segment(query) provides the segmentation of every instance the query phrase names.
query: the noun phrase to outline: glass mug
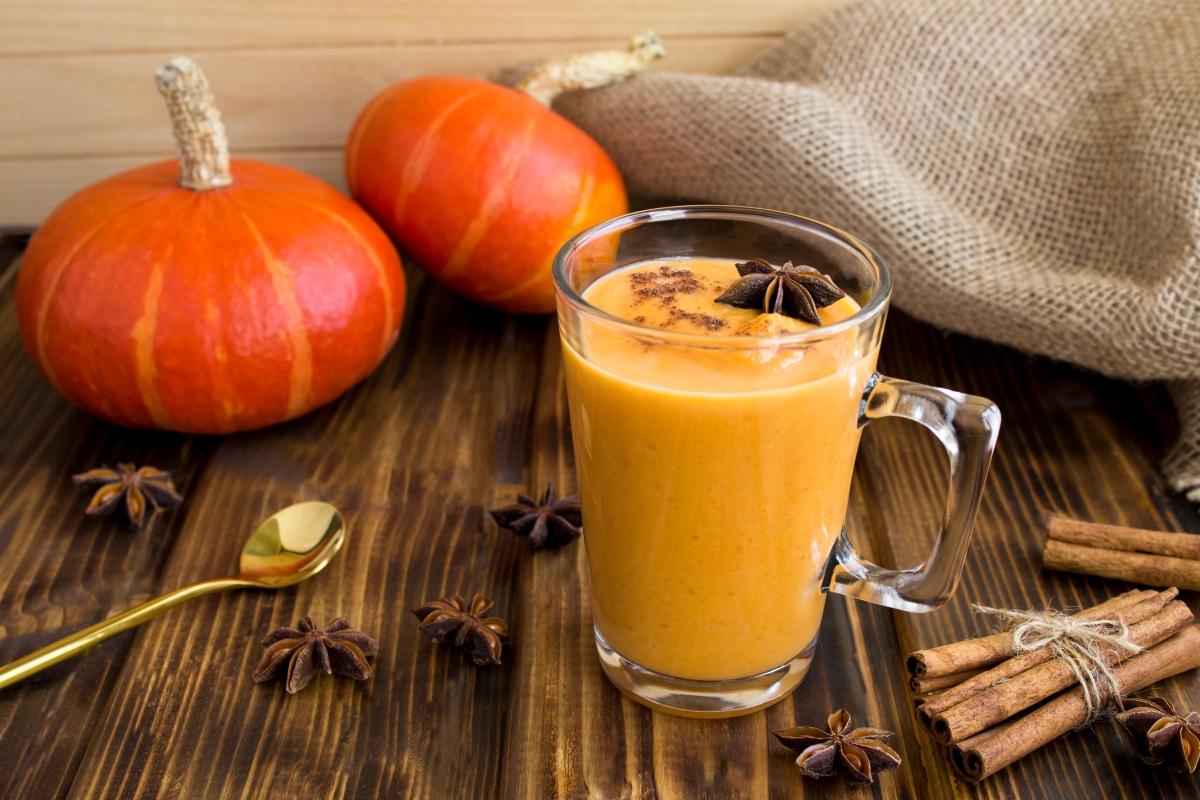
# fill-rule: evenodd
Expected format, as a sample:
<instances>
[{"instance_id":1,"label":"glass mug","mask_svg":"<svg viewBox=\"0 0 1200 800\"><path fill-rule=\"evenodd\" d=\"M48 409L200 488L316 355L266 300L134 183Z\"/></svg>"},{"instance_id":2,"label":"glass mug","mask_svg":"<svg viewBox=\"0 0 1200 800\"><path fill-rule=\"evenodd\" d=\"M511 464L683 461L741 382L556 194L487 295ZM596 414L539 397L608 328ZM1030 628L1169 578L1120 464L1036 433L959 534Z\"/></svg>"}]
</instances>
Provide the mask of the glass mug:
<instances>
[{"instance_id":1,"label":"glass mug","mask_svg":"<svg viewBox=\"0 0 1200 800\"><path fill-rule=\"evenodd\" d=\"M949 599L958 581L1001 420L997 407L984 398L881 376L875 366L891 290L890 274L874 253L852 236L825 224L782 212L727 206L683 206L630 213L591 228L569 241L555 257L554 276L590 579L595 639L604 673L621 690L647 706L685 716L720 717L752 712L783 698L801 682L811 663L826 592L831 591L907 611L931 611ZM647 327L599 310L584 297L588 286L611 271L640 262L691 257L794 262L825 272L862 307L848 319L811 330L772 336L710 335ZM887 569L861 559L845 536L844 521L861 428L871 420L891 416L908 418L933 431L950 455L950 487L941 531L926 562L910 569Z\"/></svg>"}]
</instances>

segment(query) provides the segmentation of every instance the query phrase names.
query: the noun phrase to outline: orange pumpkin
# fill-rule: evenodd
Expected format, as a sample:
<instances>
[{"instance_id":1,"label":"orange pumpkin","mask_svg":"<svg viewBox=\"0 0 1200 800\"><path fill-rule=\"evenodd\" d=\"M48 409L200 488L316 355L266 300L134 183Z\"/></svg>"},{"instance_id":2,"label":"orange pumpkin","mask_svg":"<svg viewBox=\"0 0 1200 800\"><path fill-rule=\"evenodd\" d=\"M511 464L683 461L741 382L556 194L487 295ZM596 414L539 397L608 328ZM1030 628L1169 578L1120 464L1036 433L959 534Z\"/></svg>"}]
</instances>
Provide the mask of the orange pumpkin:
<instances>
[{"instance_id":1,"label":"orange pumpkin","mask_svg":"<svg viewBox=\"0 0 1200 800\"><path fill-rule=\"evenodd\" d=\"M481 81L454 77L425 77L397 83L370 100L353 126L346 149L346 174L351 193L428 273L459 293L507 311L545 313L555 309L551 267L556 250L573 234L628 210L624 184L614 162L589 135L524 92ZM657 38L650 34L634 38L628 53L593 53L545 68L532 79L554 86L530 91L547 103L559 89L599 85L632 73L663 53Z\"/></svg>"},{"instance_id":2,"label":"orange pumpkin","mask_svg":"<svg viewBox=\"0 0 1200 800\"><path fill-rule=\"evenodd\" d=\"M323 182L292 169L251 160L228 161L224 132L202 73L187 59L176 59L158 73L159 88L168 99L183 159L130 170L80 190L51 214L30 240L17 282L16 301L23 343L51 384L86 411L121 425L216 434L254 428L296 417L335 398L370 372L390 349L399 331L406 290L398 256L386 236L360 208Z\"/></svg>"}]
</instances>

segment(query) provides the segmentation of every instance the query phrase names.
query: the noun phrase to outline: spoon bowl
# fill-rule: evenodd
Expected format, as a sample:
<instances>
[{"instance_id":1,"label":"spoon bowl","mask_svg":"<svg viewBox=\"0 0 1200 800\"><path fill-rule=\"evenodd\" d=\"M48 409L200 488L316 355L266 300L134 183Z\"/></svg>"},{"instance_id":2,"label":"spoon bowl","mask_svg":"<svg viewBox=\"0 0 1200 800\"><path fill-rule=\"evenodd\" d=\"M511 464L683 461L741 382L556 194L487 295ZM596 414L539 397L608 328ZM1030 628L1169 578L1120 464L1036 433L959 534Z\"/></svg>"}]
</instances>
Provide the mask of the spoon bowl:
<instances>
[{"instance_id":1,"label":"spoon bowl","mask_svg":"<svg viewBox=\"0 0 1200 800\"><path fill-rule=\"evenodd\" d=\"M140 624L170 608L194 597L235 588L277 589L304 581L323 570L342 547L346 533L345 520L336 507L324 502L310 501L295 504L280 510L259 525L243 545L237 577L204 581L180 588L95 624L0 668L0 689L13 684L41 670L79 654L109 637Z\"/></svg>"},{"instance_id":2,"label":"spoon bowl","mask_svg":"<svg viewBox=\"0 0 1200 800\"><path fill-rule=\"evenodd\" d=\"M321 571L339 551L345 540L345 522L339 510L329 503L312 501L294 504L279 511L261 523L247 540L241 552L239 577L251 583L267 588L278 588L301 582Z\"/></svg>"}]
</instances>

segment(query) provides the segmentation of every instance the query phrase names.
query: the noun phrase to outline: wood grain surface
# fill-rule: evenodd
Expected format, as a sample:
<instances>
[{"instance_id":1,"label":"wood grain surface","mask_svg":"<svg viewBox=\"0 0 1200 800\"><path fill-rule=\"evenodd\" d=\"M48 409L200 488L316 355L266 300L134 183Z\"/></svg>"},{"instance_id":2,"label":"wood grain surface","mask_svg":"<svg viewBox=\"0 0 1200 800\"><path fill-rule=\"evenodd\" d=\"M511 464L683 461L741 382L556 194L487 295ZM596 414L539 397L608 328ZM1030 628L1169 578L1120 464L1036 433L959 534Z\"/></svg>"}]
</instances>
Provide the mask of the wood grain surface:
<instances>
[{"instance_id":1,"label":"wood grain surface","mask_svg":"<svg viewBox=\"0 0 1200 800\"><path fill-rule=\"evenodd\" d=\"M208 74L228 128L234 155L286 163L341 185L341 147L358 112L374 94L392 82L422 74L449 74L488 78L513 67L581 51L624 46L630 35L653 28L665 39L670 56L659 66L676 71L730 72L816 14L844 4L848 0L764 0L736 5L718 0L554 0L257 0L253 3L236 0L46 0L42 2L0 2L0 169L0 186L21 188L0 194L0 225L35 225L70 193L93 181L138 164L173 156L173 147L163 105L153 86L153 71L179 52L194 57Z\"/></svg>"},{"instance_id":2,"label":"wood grain surface","mask_svg":"<svg viewBox=\"0 0 1200 800\"><path fill-rule=\"evenodd\" d=\"M732 720L696 722L653 713L620 696L601 676L591 639L583 547L535 553L487 520L486 508L551 480L569 492L574 481L556 328L550 319L509 317L461 301L416 275L401 342L376 374L336 403L292 423L252 434L213 439L128 431L102 424L73 409L44 383L22 351L12 307L12 265L0 269L0 659L6 661L158 592L233 570L244 534L273 509L300 499L324 498L341 506L351 524L347 547L325 573L297 588L202 598L0 694L0 798L78 798L810 798L1148 798L1196 796L1196 783L1143 766L1129 756L1111 723L1070 735L974 788L956 779L933 741L914 723L901 660L907 651L984 631L969 602L1025 607L1086 605L1128 587L1116 582L1038 571L1038 516L1049 509L1088 519L1153 528L1200 530L1194 510L1165 492L1154 468L1174 424L1164 396L930 328L894 312L881 364L887 373L985 394L1004 409L1004 429L961 589L946 607L929 615L908 615L834 596L830 599L812 672L794 696L768 711ZM944 458L930 436L899 420L871 425L860 452L848 521L852 538L876 560L907 565L924 557L944 490ZM363 685L321 677L301 695L249 681L263 632L305 614L321 622L341 614L382 641L374 678ZM800 723L817 723L841 704L860 722L894 729L905 764L865 791L803 780L769 731ZM68 475L100 462L150 463L173 470L187 501L136 533L111 519L89 519ZM489 591L514 631L501 668L475 669L457 653L422 639L408 609L450 591ZM1188 674L1158 688L1184 708L1200 708L1200 676ZM11 261L21 241L0 236L0 260Z\"/></svg>"},{"instance_id":3,"label":"wood grain surface","mask_svg":"<svg viewBox=\"0 0 1200 800\"><path fill-rule=\"evenodd\" d=\"M193 53L208 76L227 127L234 157L259 159L295 167L344 189L343 146L353 121L372 96L393 82L425 74L450 74L489 79L512 65L527 64L597 46L593 43L546 41L459 45L431 44L375 45L267 50L223 50ZM121 54L0 57L0 74L7 89L0 96L0 186L20 187L20 191L0 192L0 225L35 225L71 192L119 172L175 156L166 110L153 85L153 73L175 53L170 49ZM778 34L747 36L712 36L671 42L669 68L673 70L727 72L749 61L754 54L777 39ZM602 46L620 45L620 37Z\"/></svg>"},{"instance_id":4,"label":"wood grain surface","mask_svg":"<svg viewBox=\"0 0 1200 800\"><path fill-rule=\"evenodd\" d=\"M447 43L576 41L626 37L640 28L652 28L669 37L781 33L803 18L842 4L847 0L764 0L733 6L721 0L690 0L683 14L677 0L459 0L452 4L431 0L258 0L251 6L237 0L175 0L169 4L151 0L59 0L43 3L6 3L0 6L0 23L6 35L0 43L0 54L65 54L138 51L153 48L227 49L302 48L315 45L346 46L380 43Z\"/></svg>"},{"instance_id":5,"label":"wood grain surface","mask_svg":"<svg viewBox=\"0 0 1200 800\"><path fill-rule=\"evenodd\" d=\"M271 50L257 49L194 53L209 80L235 156L258 152L341 149L358 114L373 96L394 82L423 75L448 74L487 78L501 74L504 67L532 66L544 60L592 48L596 45L552 41L531 43L489 43L460 46L432 44L396 46L380 45ZM0 131L0 160L144 155L143 161L171 157L175 148L165 104L154 86L154 73L175 54L171 49L79 56L0 58L7 85L0 97L0 112L6 120ZM752 59L755 53L774 42L778 35L716 36L670 42L668 59L657 65L671 70L728 72ZM600 46L623 48L627 36L618 36Z\"/></svg>"}]
</instances>

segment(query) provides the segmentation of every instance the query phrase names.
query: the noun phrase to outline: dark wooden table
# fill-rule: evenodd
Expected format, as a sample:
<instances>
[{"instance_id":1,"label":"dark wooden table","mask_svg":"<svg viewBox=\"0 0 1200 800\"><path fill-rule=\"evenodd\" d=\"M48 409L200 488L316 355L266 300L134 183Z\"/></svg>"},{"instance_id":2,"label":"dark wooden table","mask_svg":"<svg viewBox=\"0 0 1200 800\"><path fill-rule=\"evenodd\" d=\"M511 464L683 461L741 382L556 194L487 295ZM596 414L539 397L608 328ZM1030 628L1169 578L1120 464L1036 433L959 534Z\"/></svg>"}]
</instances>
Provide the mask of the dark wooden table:
<instances>
[{"instance_id":1,"label":"dark wooden table","mask_svg":"<svg viewBox=\"0 0 1200 800\"><path fill-rule=\"evenodd\" d=\"M93 420L58 397L40 377L20 345L12 299L19 238L0 238L0 657L4 662L172 587L233 571L244 534L274 509L300 499L328 499L344 509L351 526L347 547L325 573L295 589L209 596L0 693L0 798L663 797L1149 798L1195 796L1200 782L1156 771L1131 759L1111 723L1066 737L973 789L956 778L929 737L915 725L901 665L903 653L986 629L968 608L971 601L1004 606L1086 605L1129 587L1114 582L1040 572L1038 518L1047 509L1111 523L1200 530L1195 511L1165 490L1154 469L1175 423L1165 396L935 329L893 312L881 367L891 374L990 396L1004 409L1004 428L961 588L945 609L917 617L832 596L812 672L794 696L766 712L732 720L696 722L659 715L621 697L601 676L592 644L583 547L536 553L489 522L485 511L523 487L574 483L556 328L548 318L512 318L463 302L415 274L402 339L378 372L339 401L300 420L254 434L209 438L124 430ZM908 565L924 555L943 494L945 468L940 448L915 425L888 420L869 427L859 456L849 518L852 538L878 561ZM307 614L322 621L341 614L382 640L373 680L364 684L324 678L296 697L250 680L263 632ZM804 780L768 732L802 722L816 723L842 704L860 721L894 729L905 764L867 791ZM514 631L502 668L480 669L420 637L408 609L452 591L490 592ZM135 533L116 520L87 518L70 473L121 460L171 469L187 500ZM1200 674L1173 679L1159 689L1185 707L1200 708Z\"/></svg>"}]
</instances>

